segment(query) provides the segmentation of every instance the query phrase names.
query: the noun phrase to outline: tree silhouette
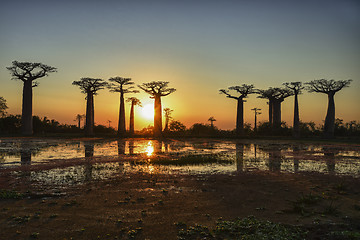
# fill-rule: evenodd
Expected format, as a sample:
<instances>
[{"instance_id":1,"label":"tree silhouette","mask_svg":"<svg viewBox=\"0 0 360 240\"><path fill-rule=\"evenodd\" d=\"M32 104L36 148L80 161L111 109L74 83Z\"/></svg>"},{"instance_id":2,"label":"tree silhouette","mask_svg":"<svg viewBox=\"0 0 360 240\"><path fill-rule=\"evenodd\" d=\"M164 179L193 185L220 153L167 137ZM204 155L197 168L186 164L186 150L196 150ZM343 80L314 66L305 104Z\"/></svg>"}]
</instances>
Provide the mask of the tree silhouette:
<instances>
[{"instance_id":1,"label":"tree silhouette","mask_svg":"<svg viewBox=\"0 0 360 240\"><path fill-rule=\"evenodd\" d=\"M1 97L0 98L0 117L5 117L7 112L6 111L6 110L8 107L6 103L6 102L5 98Z\"/></svg>"},{"instance_id":2,"label":"tree silhouette","mask_svg":"<svg viewBox=\"0 0 360 240\"><path fill-rule=\"evenodd\" d=\"M339 81L331 80L321 79L319 80L315 80L305 83L307 85L307 89L310 93L311 92L323 93L328 95L328 106L324 127L324 136L327 137L333 137L334 135L335 123L335 106L334 97L335 93L339 91L345 87L349 86L352 80L351 79L347 80L337 80Z\"/></svg>"},{"instance_id":3,"label":"tree silhouette","mask_svg":"<svg viewBox=\"0 0 360 240\"><path fill-rule=\"evenodd\" d=\"M136 105L141 107L142 105L141 106L141 102L138 98L134 97L132 97L127 99L127 102L131 102L130 120L130 124L129 129L130 134L134 134L134 108Z\"/></svg>"},{"instance_id":4,"label":"tree silhouette","mask_svg":"<svg viewBox=\"0 0 360 240\"><path fill-rule=\"evenodd\" d=\"M171 114L174 111L169 108L165 108L164 111L165 119L165 123L164 132L168 132L169 130L169 120L172 119Z\"/></svg>"},{"instance_id":5,"label":"tree silhouette","mask_svg":"<svg viewBox=\"0 0 360 240\"><path fill-rule=\"evenodd\" d=\"M260 94L259 98L265 98L269 100L268 105L269 103L269 121L275 129L276 128L280 128L281 124L281 104L284 100L286 98L292 95L292 93L289 89L277 88L270 88L266 90L258 90L259 95Z\"/></svg>"},{"instance_id":6,"label":"tree silhouette","mask_svg":"<svg viewBox=\"0 0 360 240\"><path fill-rule=\"evenodd\" d=\"M120 94L120 103L119 112L118 131L118 135L124 135L126 131L125 116L124 94L129 93L137 93L140 91L136 90L131 90L135 87L130 85L134 85L134 82L131 81L131 78L114 77L109 79L110 83L111 82L108 86L111 92L119 92Z\"/></svg>"},{"instance_id":7,"label":"tree silhouette","mask_svg":"<svg viewBox=\"0 0 360 240\"><path fill-rule=\"evenodd\" d=\"M289 83L283 83L283 85L287 88L291 90L294 96L294 110L293 129L293 136L295 137L299 137L300 135L300 125L299 112L298 99L298 95L301 94L304 87L303 87L301 82L291 82Z\"/></svg>"},{"instance_id":8,"label":"tree silhouette","mask_svg":"<svg viewBox=\"0 0 360 240\"><path fill-rule=\"evenodd\" d=\"M32 88L39 85L36 80L43 77L48 76L49 73L58 71L55 67L52 67L41 63L23 62L13 61L11 66L6 68L11 72L12 79L19 80L23 81L23 88L22 111L22 134L26 135L30 135L33 133L32 110Z\"/></svg>"},{"instance_id":9,"label":"tree silhouette","mask_svg":"<svg viewBox=\"0 0 360 240\"><path fill-rule=\"evenodd\" d=\"M86 107L86 115L85 134L89 136L93 135L94 121L94 95L97 95L97 91L101 90L102 89L108 85L103 79L99 79L91 78L85 77L87 78L81 78L81 80L77 81L73 81L73 85L79 86L79 87L82 91L82 93L86 94L86 98L87 102Z\"/></svg>"},{"instance_id":10,"label":"tree silhouette","mask_svg":"<svg viewBox=\"0 0 360 240\"><path fill-rule=\"evenodd\" d=\"M250 110L254 111L255 118L254 123L254 131L258 130L257 129L257 115L259 115L262 113L260 111L262 110L259 108L254 108Z\"/></svg>"},{"instance_id":11,"label":"tree silhouette","mask_svg":"<svg viewBox=\"0 0 360 240\"><path fill-rule=\"evenodd\" d=\"M249 94L255 93L254 85L250 85L244 84L240 86L233 86L228 88L228 90L222 89L219 90L221 94L225 94L228 98L236 99L237 101L237 109L236 126L236 130L237 134L239 134L243 131L244 125L244 102L246 102L247 101L243 99L247 97L248 93ZM238 96L230 95L229 90L237 91L236 92L241 95Z\"/></svg>"},{"instance_id":12,"label":"tree silhouette","mask_svg":"<svg viewBox=\"0 0 360 240\"><path fill-rule=\"evenodd\" d=\"M214 128L213 122L216 121L218 121L212 116L207 120L210 121L211 128Z\"/></svg>"},{"instance_id":13,"label":"tree silhouette","mask_svg":"<svg viewBox=\"0 0 360 240\"><path fill-rule=\"evenodd\" d=\"M81 127L81 120L85 118L85 115L83 114L77 114L75 120L73 121L77 121L78 125L79 130Z\"/></svg>"},{"instance_id":14,"label":"tree silhouette","mask_svg":"<svg viewBox=\"0 0 360 240\"><path fill-rule=\"evenodd\" d=\"M151 98L154 98L155 102L154 103L154 133L153 133L155 137L161 137L162 135L162 112L161 101L161 97L167 96L172 93L176 91L176 89L174 88L168 88L168 83L170 82L158 81L154 81L147 83L143 83L142 85L138 85L138 87L147 93L151 95L150 99Z\"/></svg>"},{"instance_id":15,"label":"tree silhouette","mask_svg":"<svg viewBox=\"0 0 360 240\"><path fill-rule=\"evenodd\" d=\"M269 109L268 113L269 117L269 122L272 126L273 120L273 102L275 98L276 93L276 89L272 88L270 88L266 90L262 90L258 89L257 92L259 94L258 98L268 99L268 103Z\"/></svg>"}]
</instances>

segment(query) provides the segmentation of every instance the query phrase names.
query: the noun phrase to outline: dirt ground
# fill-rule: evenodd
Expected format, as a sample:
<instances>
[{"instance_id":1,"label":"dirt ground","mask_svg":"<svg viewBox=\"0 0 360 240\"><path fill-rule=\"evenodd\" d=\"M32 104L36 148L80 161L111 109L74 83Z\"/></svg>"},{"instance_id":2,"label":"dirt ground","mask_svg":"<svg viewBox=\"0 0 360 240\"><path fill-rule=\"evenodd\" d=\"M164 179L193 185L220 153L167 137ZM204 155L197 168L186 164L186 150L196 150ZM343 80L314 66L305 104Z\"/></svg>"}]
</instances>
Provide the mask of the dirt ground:
<instances>
[{"instance_id":1,"label":"dirt ground","mask_svg":"<svg viewBox=\"0 0 360 240\"><path fill-rule=\"evenodd\" d=\"M214 227L218 219L230 220L240 217L255 216L260 219L295 225L310 226L319 226L335 223L360 224L360 181L356 178L323 174L305 173L298 174L263 172L241 172L235 175L169 175L142 173L128 173L109 180L92 181L82 185L53 190L17 180L11 171L0 171L0 188L3 192L0 202L0 239L177 239L177 223L185 223L189 225L201 224L210 227ZM313 239L320 239L314 230Z\"/></svg>"}]
</instances>

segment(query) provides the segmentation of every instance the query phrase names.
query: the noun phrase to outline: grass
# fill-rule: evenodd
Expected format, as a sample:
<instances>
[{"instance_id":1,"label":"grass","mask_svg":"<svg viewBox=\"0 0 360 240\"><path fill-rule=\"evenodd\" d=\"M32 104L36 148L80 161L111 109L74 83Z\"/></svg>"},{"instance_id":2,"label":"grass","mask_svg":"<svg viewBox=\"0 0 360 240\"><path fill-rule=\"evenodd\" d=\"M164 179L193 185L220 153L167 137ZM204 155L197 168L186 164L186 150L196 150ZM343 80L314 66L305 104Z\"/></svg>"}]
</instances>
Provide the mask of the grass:
<instances>
[{"instance_id":1,"label":"grass","mask_svg":"<svg viewBox=\"0 0 360 240\"><path fill-rule=\"evenodd\" d=\"M13 191L7 190L1 190L0 188L0 199L19 199L23 197L23 194Z\"/></svg>"},{"instance_id":2,"label":"grass","mask_svg":"<svg viewBox=\"0 0 360 240\"><path fill-rule=\"evenodd\" d=\"M275 239L273 240L292 239L294 240L299 239L304 239L307 234L307 232L302 229L298 227L283 224L279 224L268 221L258 220L254 216L250 216L242 219L238 218L233 221L225 221L221 220L217 222L215 229L210 229L206 226L198 225L188 227L184 224L178 224L177 227L184 227L178 231L178 239L184 240L191 239L241 239L248 240Z\"/></svg>"}]
</instances>

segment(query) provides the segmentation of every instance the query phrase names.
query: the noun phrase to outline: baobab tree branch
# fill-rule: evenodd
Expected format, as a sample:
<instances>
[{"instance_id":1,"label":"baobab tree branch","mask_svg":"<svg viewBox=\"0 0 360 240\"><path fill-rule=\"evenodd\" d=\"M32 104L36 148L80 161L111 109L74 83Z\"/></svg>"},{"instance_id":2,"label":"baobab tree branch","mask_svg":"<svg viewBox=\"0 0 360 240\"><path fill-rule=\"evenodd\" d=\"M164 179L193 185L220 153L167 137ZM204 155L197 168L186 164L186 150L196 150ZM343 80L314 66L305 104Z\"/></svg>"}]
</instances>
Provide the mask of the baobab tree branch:
<instances>
[{"instance_id":1,"label":"baobab tree branch","mask_svg":"<svg viewBox=\"0 0 360 240\"><path fill-rule=\"evenodd\" d=\"M227 93L229 92L224 89L221 89L219 90L220 94L224 94L228 97L226 98L232 98L237 100L240 98L230 95L232 94Z\"/></svg>"},{"instance_id":2,"label":"baobab tree branch","mask_svg":"<svg viewBox=\"0 0 360 240\"><path fill-rule=\"evenodd\" d=\"M331 80L322 79L318 80L313 80L307 83L304 83L308 86L306 87L309 92L316 92L323 93L327 94L332 93L334 94L344 88L349 86L352 80L351 79L345 80L337 80L339 81Z\"/></svg>"}]
</instances>

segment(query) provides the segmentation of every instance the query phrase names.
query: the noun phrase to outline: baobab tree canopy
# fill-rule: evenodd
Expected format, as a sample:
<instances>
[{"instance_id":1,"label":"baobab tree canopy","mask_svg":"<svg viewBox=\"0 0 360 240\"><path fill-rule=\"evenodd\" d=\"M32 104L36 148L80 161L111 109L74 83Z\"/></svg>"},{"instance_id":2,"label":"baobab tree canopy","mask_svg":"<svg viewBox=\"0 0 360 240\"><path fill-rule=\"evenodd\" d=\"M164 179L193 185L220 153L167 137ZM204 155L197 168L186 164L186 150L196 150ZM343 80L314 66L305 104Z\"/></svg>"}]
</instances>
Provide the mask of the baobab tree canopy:
<instances>
[{"instance_id":1,"label":"baobab tree canopy","mask_svg":"<svg viewBox=\"0 0 360 240\"><path fill-rule=\"evenodd\" d=\"M135 84L133 83L135 82L131 81L131 78L113 77L108 79L111 83L108 86L111 92L127 93L137 93L140 91L133 89L135 90L130 90L134 88L134 86L130 86ZM128 86L126 89L125 86Z\"/></svg>"},{"instance_id":2,"label":"baobab tree canopy","mask_svg":"<svg viewBox=\"0 0 360 240\"><path fill-rule=\"evenodd\" d=\"M331 80L322 79L318 80L313 80L304 84L308 85L307 86L307 90L310 92L314 92L323 93L327 94L332 93L334 94L342 89L342 88L347 87L349 86L352 80L351 79L347 80Z\"/></svg>"},{"instance_id":3,"label":"baobab tree canopy","mask_svg":"<svg viewBox=\"0 0 360 240\"><path fill-rule=\"evenodd\" d=\"M23 62L13 61L11 66L6 68L11 72L12 78L12 79L17 80L22 80L23 82L28 81L32 81L43 77L48 76L49 73L58 71L57 70L57 68L46 65L41 63ZM36 87L39 83L34 83L32 87Z\"/></svg>"},{"instance_id":4,"label":"baobab tree canopy","mask_svg":"<svg viewBox=\"0 0 360 240\"><path fill-rule=\"evenodd\" d=\"M289 89L293 91L295 95L296 94L301 94L303 89L306 87L302 86L302 82L287 82L282 84L284 85L284 86Z\"/></svg>"},{"instance_id":5,"label":"baobab tree canopy","mask_svg":"<svg viewBox=\"0 0 360 240\"><path fill-rule=\"evenodd\" d=\"M91 94L96 95L98 90L105 89L103 88L109 84L102 79L94 78L84 77L86 78L81 78L81 80L77 81L73 81L72 85L77 85L83 91L81 92L87 94L89 93L93 93Z\"/></svg>"},{"instance_id":6,"label":"baobab tree canopy","mask_svg":"<svg viewBox=\"0 0 360 240\"><path fill-rule=\"evenodd\" d=\"M158 96L163 97L161 96L166 96L176 91L176 89L174 88L168 88L168 83L170 82L160 81L151 81L153 82L145 83L138 85L138 87L147 93L151 95L152 95L152 97Z\"/></svg>"},{"instance_id":7,"label":"baobab tree canopy","mask_svg":"<svg viewBox=\"0 0 360 240\"><path fill-rule=\"evenodd\" d=\"M248 94L256 93L255 92L254 85L241 84L243 85L239 86L232 86L228 88L229 90L221 89L219 91L224 94L229 98L239 99L240 98L246 98ZM240 96L235 96L230 94L229 91L230 90L233 90L240 94Z\"/></svg>"}]
</instances>

